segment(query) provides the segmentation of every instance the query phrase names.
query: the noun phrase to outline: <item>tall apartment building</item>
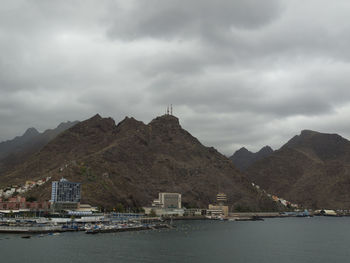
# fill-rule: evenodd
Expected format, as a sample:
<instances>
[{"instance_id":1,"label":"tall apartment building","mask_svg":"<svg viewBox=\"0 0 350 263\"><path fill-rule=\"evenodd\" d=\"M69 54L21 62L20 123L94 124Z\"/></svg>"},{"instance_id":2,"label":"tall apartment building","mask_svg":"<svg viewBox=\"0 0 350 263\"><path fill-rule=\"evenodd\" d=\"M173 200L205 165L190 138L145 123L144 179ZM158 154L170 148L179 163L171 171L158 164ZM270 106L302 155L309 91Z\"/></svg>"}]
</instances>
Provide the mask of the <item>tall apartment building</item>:
<instances>
[{"instance_id":1,"label":"tall apartment building","mask_svg":"<svg viewBox=\"0 0 350 263\"><path fill-rule=\"evenodd\" d=\"M63 178L59 181L56 181L52 182L52 186L51 201L53 203L79 203L81 199L81 184L79 183L70 182Z\"/></svg>"}]
</instances>

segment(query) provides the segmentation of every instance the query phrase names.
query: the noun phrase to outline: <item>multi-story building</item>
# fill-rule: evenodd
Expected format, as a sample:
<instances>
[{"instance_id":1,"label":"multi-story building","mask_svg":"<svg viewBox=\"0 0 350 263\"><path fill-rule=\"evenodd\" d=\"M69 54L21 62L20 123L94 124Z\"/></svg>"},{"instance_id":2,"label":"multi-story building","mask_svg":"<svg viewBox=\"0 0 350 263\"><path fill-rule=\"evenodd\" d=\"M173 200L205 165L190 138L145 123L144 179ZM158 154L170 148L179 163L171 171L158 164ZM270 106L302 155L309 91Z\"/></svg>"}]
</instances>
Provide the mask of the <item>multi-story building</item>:
<instances>
[{"instance_id":1,"label":"multi-story building","mask_svg":"<svg viewBox=\"0 0 350 263\"><path fill-rule=\"evenodd\" d=\"M229 210L228 206L222 205L209 204L209 206L207 210L207 215L214 216L228 216Z\"/></svg>"},{"instance_id":2,"label":"multi-story building","mask_svg":"<svg viewBox=\"0 0 350 263\"><path fill-rule=\"evenodd\" d=\"M207 210L207 215L216 216L228 216L229 210L228 206L224 204L227 202L227 195L223 193L218 193L217 196L216 201L217 199L217 204L209 204L209 206Z\"/></svg>"},{"instance_id":3,"label":"multi-story building","mask_svg":"<svg viewBox=\"0 0 350 263\"><path fill-rule=\"evenodd\" d=\"M159 193L159 198L153 201L153 202L152 206L162 208L167 208L174 209L181 208L181 194L177 193Z\"/></svg>"},{"instance_id":4,"label":"multi-story building","mask_svg":"<svg viewBox=\"0 0 350 263\"><path fill-rule=\"evenodd\" d=\"M50 203L46 201L38 202L39 201L29 202L25 198L20 196L15 196L17 197L11 197L6 201L5 201L0 198L0 211L4 210L17 212L18 211L45 211L50 209Z\"/></svg>"},{"instance_id":5,"label":"multi-story building","mask_svg":"<svg viewBox=\"0 0 350 263\"><path fill-rule=\"evenodd\" d=\"M70 182L63 178L59 181L56 181L52 182L52 187L51 202L55 203L60 202L68 202L79 203L81 198L81 184L79 183Z\"/></svg>"},{"instance_id":6,"label":"multi-story building","mask_svg":"<svg viewBox=\"0 0 350 263\"><path fill-rule=\"evenodd\" d=\"M145 214L150 214L153 212L158 216L183 216L184 214L184 209L180 208L182 207L181 198L181 194L177 193L159 193L159 197L153 201L152 206L150 207L143 207L145 211Z\"/></svg>"},{"instance_id":7,"label":"multi-story building","mask_svg":"<svg viewBox=\"0 0 350 263\"><path fill-rule=\"evenodd\" d=\"M227 195L224 193L218 193L217 196L217 203L222 205L226 203L227 201Z\"/></svg>"}]
</instances>

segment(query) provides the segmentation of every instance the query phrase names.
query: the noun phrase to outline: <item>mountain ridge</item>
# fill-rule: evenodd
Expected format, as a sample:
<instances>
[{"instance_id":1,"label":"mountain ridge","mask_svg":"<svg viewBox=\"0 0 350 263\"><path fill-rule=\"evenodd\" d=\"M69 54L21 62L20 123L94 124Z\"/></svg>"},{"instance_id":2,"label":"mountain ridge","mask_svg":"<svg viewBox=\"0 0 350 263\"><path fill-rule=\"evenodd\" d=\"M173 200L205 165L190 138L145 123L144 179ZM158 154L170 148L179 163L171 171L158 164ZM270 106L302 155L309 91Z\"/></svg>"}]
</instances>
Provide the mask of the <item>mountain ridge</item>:
<instances>
[{"instance_id":1,"label":"mountain ridge","mask_svg":"<svg viewBox=\"0 0 350 263\"><path fill-rule=\"evenodd\" d=\"M350 142L346 139L337 134L324 133L307 130L303 130L300 134L293 137L278 150L268 157L260 160L247 169L247 176L252 182L256 183L269 192L277 195L310 208L332 208L345 209L350 208L350 194L347 187L350 186Z\"/></svg>"},{"instance_id":2,"label":"mountain ridge","mask_svg":"<svg viewBox=\"0 0 350 263\"><path fill-rule=\"evenodd\" d=\"M258 152L254 153L243 147L236 151L233 155L229 157L238 169L243 172L248 168L254 163L257 161L270 155L273 153L273 149L269 146L263 146Z\"/></svg>"},{"instance_id":3,"label":"mountain ridge","mask_svg":"<svg viewBox=\"0 0 350 263\"><path fill-rule=\"evenodd\" d=\"M81 122L62 133L44 147L26 162L17 167L15 171L0 178L0 182L22 180L29 178L50 176L55 180L63 176L69 180L82 182L83 190L82 201L96 205L112 208L118 203L122 203L127 206L141 206L148 205L160 192L169 191L182 193L184 204L200 207L206 207L208 203L214 202L217 192L222 191L228 193L231 209L238 205L254 210L270 210L277 209L275 204L264 195L258 192L245 177L235 167L232 162L213 148L204 146L188 132L182 128L177 117L169 115L157 117L147 124L132 118L127 117L116 125L113 119L96 116ZM49 199L50 191L50 185L30 193L40 199Z\"/></svg>"},{"instance_id":4,"label":"mountain ridge","mask_svg":"<svg viewBox=\"0 0 350 263\"><path fill-rule=\"evenodd\" d=\"M52 129L48 129L41 133L36 129L32 127L27 129L22 136L17 136L11 140L0 142L0 172L4 173L20 162L22 162L32 154L36 152L46 145L47 143L53 139L62 132L68 129L78 123L77 121L72 122L68 121L59 124L56 128Z\"/></svg>"}]
</instances>

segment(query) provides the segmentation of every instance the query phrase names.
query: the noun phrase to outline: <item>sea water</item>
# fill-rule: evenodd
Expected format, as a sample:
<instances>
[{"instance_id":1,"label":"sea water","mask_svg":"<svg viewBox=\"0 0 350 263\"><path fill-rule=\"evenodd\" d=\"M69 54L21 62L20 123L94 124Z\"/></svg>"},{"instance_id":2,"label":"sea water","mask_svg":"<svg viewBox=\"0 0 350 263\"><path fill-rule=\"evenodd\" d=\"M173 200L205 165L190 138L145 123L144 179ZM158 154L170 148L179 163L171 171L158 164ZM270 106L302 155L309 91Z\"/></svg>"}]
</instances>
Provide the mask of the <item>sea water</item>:
<instances>
[{"instance_id":1,"label":"sea water","mask_svg":"<svg viewBox=\"0 0 350 263\"><path fill-rule=\"evenodd\" d=\"M0 234L0 262L32 263L63 262L159 262L221 262L250 263L254 262L263 263L315 262L319 263L344 262L350 262L350 218L312 217L314 218L274 218L263 221L236 222L222 221L174 221L177 227L173 229L156 230L88 235L83 232L65 233L58 235L35 235L29 239L22 239L20 235Z\"/></svg>"}]
</instances>

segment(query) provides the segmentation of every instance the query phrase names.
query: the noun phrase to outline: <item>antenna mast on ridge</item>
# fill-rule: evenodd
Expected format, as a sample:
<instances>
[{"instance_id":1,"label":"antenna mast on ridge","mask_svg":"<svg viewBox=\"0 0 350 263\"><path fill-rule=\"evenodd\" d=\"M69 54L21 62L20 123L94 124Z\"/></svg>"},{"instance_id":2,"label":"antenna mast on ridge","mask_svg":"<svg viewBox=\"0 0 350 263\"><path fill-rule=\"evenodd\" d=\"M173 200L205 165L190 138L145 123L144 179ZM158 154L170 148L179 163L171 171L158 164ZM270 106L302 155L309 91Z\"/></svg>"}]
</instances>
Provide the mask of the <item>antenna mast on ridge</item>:
<instances>
[{"instance_id":1,"label":"antenna mast on ridge","mask_svg":"<svg viewBox=\"0 0 350 263\"><path fill-rule=\"evenodd\" d=\"M173 106L171 103L170 106L168 104L165 112L165 115L173 115Z\"/></svg>"}]
</instances>

